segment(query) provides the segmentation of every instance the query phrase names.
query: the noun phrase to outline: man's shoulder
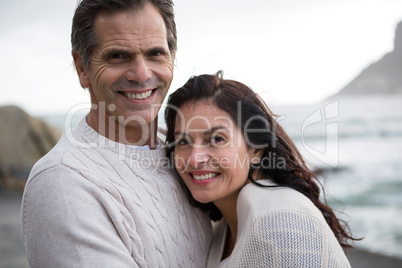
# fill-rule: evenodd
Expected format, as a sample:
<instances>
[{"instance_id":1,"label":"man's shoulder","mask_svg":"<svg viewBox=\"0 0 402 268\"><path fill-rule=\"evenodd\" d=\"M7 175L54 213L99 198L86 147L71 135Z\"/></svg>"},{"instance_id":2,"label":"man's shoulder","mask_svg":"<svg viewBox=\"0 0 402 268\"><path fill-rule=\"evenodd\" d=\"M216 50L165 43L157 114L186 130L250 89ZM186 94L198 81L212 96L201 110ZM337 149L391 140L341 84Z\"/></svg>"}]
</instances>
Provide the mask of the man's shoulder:
<instances>
[{"instance_id":1,"label":"man's shoulder","mask_svg":"<svg viewBox=\"0 0 402 268\"><path fill-rule=\"evenodd\" d=\"M32 169L29 177L28 182L34 177L48 170L53 170L68 167L75 169L79 169L83 167L83 163L82 159L83 151L80 147L69 141L65 134L64 134L58 142L49 152L36 162Z\"/></svg>"}]
</instances>

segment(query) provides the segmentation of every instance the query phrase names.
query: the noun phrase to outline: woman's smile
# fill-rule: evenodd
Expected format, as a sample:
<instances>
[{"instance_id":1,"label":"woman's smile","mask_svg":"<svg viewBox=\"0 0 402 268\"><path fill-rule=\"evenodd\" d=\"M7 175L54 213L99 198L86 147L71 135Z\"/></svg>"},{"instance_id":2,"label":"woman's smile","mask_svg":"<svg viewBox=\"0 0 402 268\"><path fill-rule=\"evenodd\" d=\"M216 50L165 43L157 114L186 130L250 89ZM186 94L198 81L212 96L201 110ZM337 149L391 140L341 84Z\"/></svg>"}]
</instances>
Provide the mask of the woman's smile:
<instances>
[{"instance_id":1,"label":"woman's smile","mask_svg":"<svg viewBox=\"0 0 402 268\"><path fill-rule=\"evenodd\" d=\"M191 176L192 180L192 182L197 185L205 185L210 183L214 181L219 178L220 173L216 172L206 171L191 171L187 173Z\"/></svg>"}]
</instances>

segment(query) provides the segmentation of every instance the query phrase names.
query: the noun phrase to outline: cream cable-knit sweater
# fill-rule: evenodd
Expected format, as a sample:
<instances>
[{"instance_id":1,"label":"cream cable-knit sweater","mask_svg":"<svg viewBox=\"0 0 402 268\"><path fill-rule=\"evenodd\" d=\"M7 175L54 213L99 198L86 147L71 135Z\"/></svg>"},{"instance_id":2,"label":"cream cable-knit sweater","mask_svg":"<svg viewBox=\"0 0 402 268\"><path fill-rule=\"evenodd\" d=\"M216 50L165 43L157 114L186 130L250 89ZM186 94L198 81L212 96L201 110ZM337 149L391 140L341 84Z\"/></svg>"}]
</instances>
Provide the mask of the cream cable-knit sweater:
<instances>
[{"instance_id":1,"label":"cream cable-knit sweater","mask_svg":"<svg viewBox=\"0 0 402 268\"><path fill-rule=\"evenodd\" d=\"M214 235L208 261L208 268L225 267L235 268L252 267L258 267L281 268L285 267L298 268L349 268L350 265L341 247L321 213L309 199L297 191L287 187L269 188L264 188L250 183L241 190L237 202L238 231L235 246L230 256L221 262L227 229L226 221L222 220L214 226ZM258 181L267 185L273 185L270 181L265 180Z\"/></svg>"},{"instance_id":2,"label":"cream cable-knit sweater","mask_svg":"<svg viewBox=\"0 0 402 268\"><path fill-rule=\"evenodd\" d=\"M190 205L171 170L167 169L167 161L164 148L153 150L140 150L116 143L101 136L91 128L83 119L71 134L64 135L56 146L35 165L29 177L24 193L21 214L23 240L27 257L31 267L119 267L205 267L211 236L210 220L204 213Z\"/></svg>"}]
</instances>

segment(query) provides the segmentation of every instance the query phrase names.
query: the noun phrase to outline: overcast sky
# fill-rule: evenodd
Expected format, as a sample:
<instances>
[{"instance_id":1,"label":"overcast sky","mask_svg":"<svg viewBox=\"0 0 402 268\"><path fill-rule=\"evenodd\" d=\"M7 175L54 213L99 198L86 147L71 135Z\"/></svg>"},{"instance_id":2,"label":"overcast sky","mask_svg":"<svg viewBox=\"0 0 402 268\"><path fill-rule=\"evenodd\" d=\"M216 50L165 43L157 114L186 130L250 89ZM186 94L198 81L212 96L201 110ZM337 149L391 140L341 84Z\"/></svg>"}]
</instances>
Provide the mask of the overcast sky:
<instances>
[{"instance_id":1,"label":"overcast sky","mask_svg":"<svg viewBox=\"0 0 402 268\"><path fill-rule=\"evenodd\" d=\"M394 34L397 23L402 20L402 0L242 0L175 0L176 20L179 38L174 80L170 92L184 84L191 75L215 72L223 68L226 78L234 78L251 86L270 104L296 104L317 102L337 92L369 64L377 60L393 49ZM15 104L34 114L55 113L64 113L77 104L89 102L89 95L79 85L72 63L70 43L71 21L77 1L31 0L1 1L0 6L0 48L2 52L2 60L0 64L0 105Z\"/></svg>"}]
</instances>

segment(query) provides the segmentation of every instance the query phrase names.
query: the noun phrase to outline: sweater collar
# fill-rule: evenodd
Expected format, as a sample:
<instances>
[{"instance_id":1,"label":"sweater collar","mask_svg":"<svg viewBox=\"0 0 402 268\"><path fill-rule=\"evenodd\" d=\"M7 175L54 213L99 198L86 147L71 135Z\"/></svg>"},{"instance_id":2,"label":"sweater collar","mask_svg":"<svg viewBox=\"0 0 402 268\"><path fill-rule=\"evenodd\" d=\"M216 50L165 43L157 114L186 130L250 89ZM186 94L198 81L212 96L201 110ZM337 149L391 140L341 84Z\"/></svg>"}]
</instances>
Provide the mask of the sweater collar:
<instances>
[{"instance_id":1,"label":"sweater collar","mask_svg":"<svg viewBox=\"0 0 402 268\"><path fill-rule=\"evenodd\" d=\"M130 157L134 154L139 157L157 158L166 157L165 147L160 137L164 137L158 133L158 141L162 146L158 146L158 148L154 150L145 150L137 148L113 141L101 135L88 125L87 121L85 116L74 129L70 132L66 134L68 140L73 144L78 147L89 149L103 148L117 153L122 157Z\"/></svg>"}]
</instances>

